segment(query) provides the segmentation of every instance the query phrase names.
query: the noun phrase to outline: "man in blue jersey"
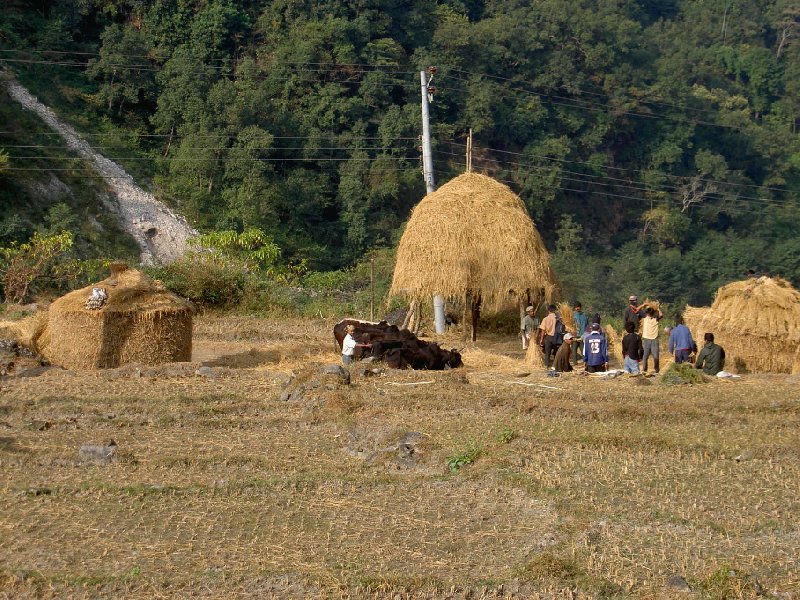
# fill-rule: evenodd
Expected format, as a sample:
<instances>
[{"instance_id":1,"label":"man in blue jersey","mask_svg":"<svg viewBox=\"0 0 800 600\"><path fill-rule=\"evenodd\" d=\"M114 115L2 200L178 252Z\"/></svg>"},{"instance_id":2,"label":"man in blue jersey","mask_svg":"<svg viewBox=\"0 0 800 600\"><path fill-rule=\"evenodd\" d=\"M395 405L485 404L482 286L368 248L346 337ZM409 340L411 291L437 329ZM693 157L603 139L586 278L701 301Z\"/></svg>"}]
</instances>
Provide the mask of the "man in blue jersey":
<instances>
[{"instance_id":1,"label":"man in blue jersey","mask_svg":"<svg viewBox=\"0 0 800 600\"><path fill-rule=\"evenodd\" d=\"M674 354L676 364L680 364L689 361L689 356L696 348L696 346L689 329L683 323L682 315L676 314L674 319L676 324L672 329L670 333L668 349L670 354Z\"/></svg>"},{"instance_id":2,"label":"man in blue jersey","mask_svg":"<svg viewBox=\"0 0 800 600\"><path fill-rule=\"evenodd\" d=\"M601 372L606 372L608 365L608 346L606 337L601 333L599 323L593 323L591 327L591 332L584 337L583 350L583 360L586 371L590 373Z\"/></svg>"}]
</instances>

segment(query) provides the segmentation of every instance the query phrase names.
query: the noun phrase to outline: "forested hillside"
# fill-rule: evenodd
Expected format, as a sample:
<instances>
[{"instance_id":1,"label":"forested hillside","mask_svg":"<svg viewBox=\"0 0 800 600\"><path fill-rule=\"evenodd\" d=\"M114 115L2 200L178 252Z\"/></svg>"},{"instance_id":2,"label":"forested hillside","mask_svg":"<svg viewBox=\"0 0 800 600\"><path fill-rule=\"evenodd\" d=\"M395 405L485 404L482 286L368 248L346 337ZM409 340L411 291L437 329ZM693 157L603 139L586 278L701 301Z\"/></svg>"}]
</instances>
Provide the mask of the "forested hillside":
<instances>
[{"instance_id":1,"label":"forested hillside","mask_svg":"<svg viewBox=\"0 0 800 600\"><path fill-rule=\"evenodd\" d=\"M800 280L800 7L795 0L538 0L410 0L245 1L221 0L9 0L0 17L0 63L81 130L96 137L97 145L202 230L260 228L273 237L286 259L306 260L315 271L344 268L375 247L393 247L412 206L424 195L418 136L421 132L419 70L436 65L432 119L435 175L439 184L464 171L466 131L474 130L474 169L504 181L523 198L555 256L555 266L568 295L600 309L633 291L674 303L706 303L717 286L753 269ZM0 147L8 157L0 181L3 242L27 235L37 226L28 209L12 202L29 156L38 156L37 169L61 166L57 139L31 128L28 136L4 123Z\"/></svg>"}]
</instances>

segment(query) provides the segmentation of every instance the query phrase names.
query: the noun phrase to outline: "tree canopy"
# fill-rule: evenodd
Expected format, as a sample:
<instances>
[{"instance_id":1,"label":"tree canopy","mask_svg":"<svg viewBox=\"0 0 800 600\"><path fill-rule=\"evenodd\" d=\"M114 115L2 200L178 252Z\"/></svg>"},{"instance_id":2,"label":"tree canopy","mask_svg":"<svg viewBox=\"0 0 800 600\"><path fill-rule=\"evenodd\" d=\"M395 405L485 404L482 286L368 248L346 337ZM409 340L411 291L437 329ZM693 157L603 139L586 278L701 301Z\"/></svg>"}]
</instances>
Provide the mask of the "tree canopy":
<instances>
[{"instance_id":1,"label":"tree canopy","mask_svg":"<svg viewBox=\"0 0 800 600\"><path fill-rule=\"evenodd\" d=\"M0 60L36 90L50 87L62 96L65 110L110 130L134 132L112 158L151 182L157 195L180 210L203 231L262 229L289 256L320 270L346 267L372 248L394 245L411 208L425 195L420 169L419 69L437 65L432 111L435 175L440 184L465 171L465 132L474 131L474 169L508 183L522 198L553 253L568 294L594 294L599 309L615 294L654 294L669 302L707 302L715 287L752 269L780 274L800 284L800 135L800 12L791 0L706 1L512 0L242 0L43 0L34 3L12 2L0 18ZM6 147L9 168L22 153ZM9 170L0 174L0 186L9 181Z\"/></svg>"}]
</instances>

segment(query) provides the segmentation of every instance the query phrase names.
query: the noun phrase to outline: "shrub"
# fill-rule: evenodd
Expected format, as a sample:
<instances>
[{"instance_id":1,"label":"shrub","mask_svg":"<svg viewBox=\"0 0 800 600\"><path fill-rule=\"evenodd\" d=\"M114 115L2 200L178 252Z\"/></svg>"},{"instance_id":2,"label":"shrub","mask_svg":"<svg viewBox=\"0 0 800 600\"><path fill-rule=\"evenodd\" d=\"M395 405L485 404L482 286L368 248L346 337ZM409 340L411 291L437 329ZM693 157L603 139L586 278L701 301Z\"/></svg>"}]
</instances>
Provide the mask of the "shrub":
<instances>
[{"instance_id":1,"label":"shrub","mask_svg":"<svg viewBox=\"0 0 800 600\"><path fill-rule=\"evenodd\" d=\"M230 308L240 303L243 299L250 275L245 267L235 262L221 263L215 260L211 260L199 255L190 255L163 267L150 269L150 274L161 280L169 290L203 307Z\"/></svg>"},{"instance_id":2,"label":"shrub","mask_svg":"<svg viewBox=\"0 0 800 600\"><path fill-rule=\"evenodd\" d=\"M72 232L63 232L55 235L45 236L35 232L29 241L21 244L13 243L5 248L0 248L0 254L3 290L6 301L17 303L22 303L28 293L31 286L35 281L48 275L54 278L58 278L59 274L55 269L58 261L65 258L73 246L74 238Z\"/></svg>"}]
</instances>

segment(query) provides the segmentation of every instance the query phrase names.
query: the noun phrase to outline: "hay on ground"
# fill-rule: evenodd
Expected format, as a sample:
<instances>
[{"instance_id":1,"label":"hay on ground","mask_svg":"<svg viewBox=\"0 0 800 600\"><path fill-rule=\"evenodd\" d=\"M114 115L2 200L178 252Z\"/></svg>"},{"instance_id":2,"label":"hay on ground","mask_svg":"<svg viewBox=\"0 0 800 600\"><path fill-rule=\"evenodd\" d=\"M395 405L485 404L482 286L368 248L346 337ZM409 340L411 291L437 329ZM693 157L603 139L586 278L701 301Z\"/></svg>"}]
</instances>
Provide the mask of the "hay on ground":
<instances>
[{"instance_id":1,"label":"hay on ground","mask_svg":"<svg viewBox=\"0 0 800 600\"><path fill-rule=\"evenodd\" d=\"M684 319L698 345L702 346L704 333L710 332L715 334L715 342L723 347L726 353L726 370L762 372L790 373L794 367L800 342L800 294L788 281L778 278L762 277L732 283L720 288L711 307L697 308L688 306L684 314Z\"/></svg>"},{"instance_id":2,"label":"hay on ground","mask_svg":"<svg viewBox=\"0 0 800 600\"><path fill-rule=\"evenodd\" d=\"M35 344L36 350L54 364L73 369L113 368L128 363L139 363L149 365L191 360L193 304L171 293L139 271L133 270L115 271L111 277L101 282L70 293L53 302L49 309L46 325L40 333ZM105 305L95 310L86 309L86 302L94 287L104 287L109 295Z\"/></svg>"},{"instance_id":3,"label":"hay on ground","mask_svg":"<svg viewBox=\"0 0 800 600\"><path fill-rule=\"evenodd\" d=\"M604 328L604 332L607 339L609 363L613 363L620 368L622 367L624 361L624 357L622 348L621 339L614 328L610 325L606 325Z\"/></svg>"},{"instance_id":4,"label":"hay on ground","mask_svg":"<svg viewBox=\"0 0 800 600\"><path fill-rule=\"evenodd\" d=\"M481 310L495 312L517 303L530 294L531 302L550 301L555 291L556 283L546 248L523 203L507 186L483 175L468 173L457 177L423 199L413 211L399 245L390 295L402 295L410 299L424 300L436 294L455 300L462 300L468 296L481 299Z\"/></svg>"},{"instance_id":5,"label":"hay on ground","mask_svg":"<svg viewBox=\"0 0 800 600\"><path fill-rule=\"evenodd\" d=\"M535 369L545 369L546 365L544 359L544 354L540 346L531 340L525 355L525 363Z\"/></svg>"},{"instance_id":6,"label":"hay on ground","mask_svg":"<svg viewBox=\"0 0 800 600\"><path fill-rule=\"evenodd\" d=\"M799 345L795 353L795 356L792 368L792 375L800 375L800 347Z\"/></svg>"}]
</instances>

